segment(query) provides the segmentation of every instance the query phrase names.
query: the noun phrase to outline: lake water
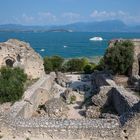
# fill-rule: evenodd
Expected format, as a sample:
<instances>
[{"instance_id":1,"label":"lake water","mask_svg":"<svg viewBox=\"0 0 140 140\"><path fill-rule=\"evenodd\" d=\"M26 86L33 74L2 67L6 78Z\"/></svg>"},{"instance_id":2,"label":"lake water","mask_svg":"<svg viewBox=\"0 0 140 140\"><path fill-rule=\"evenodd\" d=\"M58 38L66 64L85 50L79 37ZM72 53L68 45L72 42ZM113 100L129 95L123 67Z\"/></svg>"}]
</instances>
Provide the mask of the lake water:
<instances>
[{"instance_id":1,"label":"lake water","mask_svg":"<svg viewBox=\"0 0 140 140\"><path fill-rule=\"evenodd\" d=\"M103 33L75 32L35 32L37 33L31 32L0 32L0 42L6 41L11 38L14 38L22 40L30 43L31 46L39 53L43 56L46 56L59 55L66 58L77 57L83 57L83 56L87 57L102 56L108 46L109 40L119 38L127 38L125 39L134 38L140 38L140 33ZM89 41L90 38L97 36L99 36L103 38L104 39L103 41L93 42L94 41ZM42 52L41 50L42 48ZM44 52L43 50L44 48Z\"/></svg>"}]
</instances>

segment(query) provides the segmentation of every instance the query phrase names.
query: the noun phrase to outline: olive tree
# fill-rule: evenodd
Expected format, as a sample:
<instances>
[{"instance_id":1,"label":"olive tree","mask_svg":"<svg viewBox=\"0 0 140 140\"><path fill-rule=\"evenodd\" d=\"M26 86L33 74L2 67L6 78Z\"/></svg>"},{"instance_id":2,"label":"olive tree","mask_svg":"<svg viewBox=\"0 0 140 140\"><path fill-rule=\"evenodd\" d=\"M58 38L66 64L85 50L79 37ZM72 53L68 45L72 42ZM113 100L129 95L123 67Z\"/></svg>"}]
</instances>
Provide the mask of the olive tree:
<instances>
[{"instance_id":1,"label":"olive tree","mask_svg":"<svg viewBox=\"0 0 140 140\"><path fill-rule=\"evenodd\" d=\"M124 41L116 42L113 47L108 48L105 54L103 59L104 63L103 63L105 67L106 68L113 71L114 74L127 74L128 71L131 66L132 66L134 53L134 49L133 45L134 46L132 42L128 40Z\"/></svg>"}]
</instances>

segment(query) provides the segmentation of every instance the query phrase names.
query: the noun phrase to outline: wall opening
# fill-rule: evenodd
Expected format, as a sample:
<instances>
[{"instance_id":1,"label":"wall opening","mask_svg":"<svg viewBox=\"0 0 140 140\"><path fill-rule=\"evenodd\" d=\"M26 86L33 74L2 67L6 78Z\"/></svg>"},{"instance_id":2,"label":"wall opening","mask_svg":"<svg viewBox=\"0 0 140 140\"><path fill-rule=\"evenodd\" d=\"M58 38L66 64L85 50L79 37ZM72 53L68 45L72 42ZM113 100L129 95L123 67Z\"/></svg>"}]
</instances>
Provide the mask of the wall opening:
<instances>
[{"instance_id":1,"label":"wall opening","mask_svg":"<svg viewBox=\"0 0 140 140\"><path fill-rule=\"evenodd\" d=\"M140 75L140 58L139 60L139 77Z\"/></svg>"},{"instance_id":2,"label":"wall opening","mask_svg":"<svg viewBox=\"0 0 140 140\"><path fill-rule=\"evenodd\" d=\"M138 56L138 74L140 77L140 53Z\"/></svg>"},{"instance_id":3,"label":"wall opening","mask_svg":"<svg viewBox=\"0 0 140 140\"><path fill-rule=\"evenodd\" d=\"M17 56L17 61L20 62L21 58L19 54Z\"/></svg>"},{"instance_id":4,"label":"wall opening","mask_svg":"<svg viewBox=\"0 0 140 140\"><path fill-rule=\"evenodd\" d=\"M13 67L14 61L10 59L7 59L5 62L7 66L12 67Z\"/></svg>"}]
</instances>

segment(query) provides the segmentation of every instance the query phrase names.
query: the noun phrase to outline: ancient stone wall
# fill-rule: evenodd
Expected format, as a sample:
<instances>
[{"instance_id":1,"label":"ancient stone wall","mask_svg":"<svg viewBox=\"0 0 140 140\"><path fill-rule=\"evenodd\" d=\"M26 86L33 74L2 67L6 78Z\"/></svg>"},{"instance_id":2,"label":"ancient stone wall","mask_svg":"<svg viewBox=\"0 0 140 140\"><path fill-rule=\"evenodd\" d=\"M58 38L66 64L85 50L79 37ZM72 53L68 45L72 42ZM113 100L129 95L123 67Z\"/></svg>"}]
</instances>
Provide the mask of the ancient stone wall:
<instances>
[{"instance_id":1,"label":"ancient stone wall","mask_svg":"<svg viewBox=\"0 0 140 140\"><path fill-rule=\"evenodd\" d=\"M53 137L51 138L63 139L67 139L69 138L74 139L87 138L91 138L95 137L102 138L106 139L111 138L115 140L115 138L119 138L120 132L119 125L117 121L115 120L95 119L73 120L66 120L68 119L62 120L59 119L45 118L46 117L40 118L25 119L20 117L19 117L14 120L8 120L8 117L6 121L9 125L10 123L12 128L12 133L19 134L17 135L23 136L27 134L31 135L29 136L34 136L47 135Z\"/></svg>"},{"instance_id":2,"label":"ancient stone wall","mask_svg":"<svg viewBox=\"0 0 140 140\"><path fill-rule=\"evenodd\" d=\"M29 88L26 92L23 100L14 104L10 112L7 114L0 115L0 125L2 130L7 130L10 134L18 136L29 136L27 137L33 136L38 137L42 136L46 136L55 139L55 138L60 139L83 139L81 138L104 140L121 140L127 136L123 133L125 132L121 126L122 122L126 122L124 121L127 120L128 116L124 114L120 116L120 119L57 119L49 118L45 116L41 117L31 117L33 111L36 110L37 106L42 102L41 97L46 100L51 98L52 97L51 93L51 89L53 85L53 82L55 78L55 74L51 74L43 77L36 83ZM116 103L115 103L118 108L118 112L120 111L121 113L124 112L125 108L122 112L121 111L122 106L124 106L123 104L129 103L130 98L127 98L126 94L123 95L123 90L119 91L120 90L114 89L118 91L115 91L111 93L118 93L115 95L111 94L116 98L117 98ZM115 83L111 81L108 77L105 83L109 83L107 85L107 90L103 90L101 93L104 91L108 92L112 90ZM133 103L134 104L130 104L132 108L136 105ZM102 80L106 80L105 75L102 78ZM102 88L103 86L101 86L100 89L104 89L106 87ZM134 128L131 129L135 132ZM118 106L117 102L120 102ZM128 128L128 133L130 129ZM100 81L99 79L96 81ZM95 84L98 85L98 83ZM118 121L121 120L123 121Z\"/></svg>"},{"instance_id":3,"label":"ancient stone wall","mask_svg":"<svg viewBox=\"0 0 140 140\"><path fill-rule=\"evenodd\" d=\"M0 118L0 123L2 130L7 130L12 134L18 136L23 136L23 137L27 135L30 136L36 136L44 135L53 138L62 139L66 138L64 139L72 138L70 139L87 138L95 138L93 137L105 139L107 140L110 139L114 140L119 137L120 131L119 124L118 120L112 119L62 119L58 119L48 118L47 116L41 117L31 117L32 113L36 110L41 101L43 103L42 96L45 102L49 97L49 100L52 96L51 94L51 90L55 78L55 74L53 73L49 75L43 77L33 85L25 92L23 100L15 103L8 114L3 114Z\"/></svg>"},{"instance_id":4,"label":"ancient stone wall","mask_svg":"<svg viewBox=\"0 0 140 140\"><path fill-rule=\"evenodd\" d=\"M29 44L22 41L20 41L15 39L11 39L6 42L0 43L0 67L5 66L15 67L19 67L23 69L28 76L28 77L33 79L40 78L44 72L43 61L40 55L35 52L30 46Z\"/></svg>"},{"instance_id":5,"label":"ancient stone wall","mask_svg":"<svg viewBox=\"0 0 140 140\"><path fill-rule=\"evenodd\" d=\"M113 87L111 91L112 95L111 96L114 107L119 115L121 115L126 112L130 112L134 110L131 109L133 109L132 107L139 102L139 98L136 96L128 92L122 87Z\"/></svg>"},{"instance_id":6,"label":"ancient stone wall","mask_svg":"<svg viewBox=\"0 0 140 140\"><path fill-rule=\"evenodd\" d=\"M45 103L48 99L52 98L51 93L51 89L53 85L55 77L55 73L51 73L50 75L45 75L41 78L26 91L25 91L23 100L20 101L15 103L12 107L10 113L8 115L13 117L22 116L25 118L29 118L31 117L33 113L38 107L38 105Z\"/></svg>"},{"instance_id":7,"label":"ancient stone wall","mask_svg":"<svg viewBox=\"0 0 140 140\"><path fill-rule=\"evenodd\" d=\"M116 83L112 80L111 76L108 76L108 74L102 74L102 72L97 72L93 74L93 84L96 85L96 89L98 87L99 90L97 94L92 97L92 99L93 103L97 106L102 107L105 105L109 105L109 103L111 103L110 105L112 105L119 115L122 115L123 113L132 111L132 107L140 101L139 97L136 96L132 93L127 91L124 87L116 85ZM101 83L106 83L105 86Z\"/></svg>"}]
</instances>

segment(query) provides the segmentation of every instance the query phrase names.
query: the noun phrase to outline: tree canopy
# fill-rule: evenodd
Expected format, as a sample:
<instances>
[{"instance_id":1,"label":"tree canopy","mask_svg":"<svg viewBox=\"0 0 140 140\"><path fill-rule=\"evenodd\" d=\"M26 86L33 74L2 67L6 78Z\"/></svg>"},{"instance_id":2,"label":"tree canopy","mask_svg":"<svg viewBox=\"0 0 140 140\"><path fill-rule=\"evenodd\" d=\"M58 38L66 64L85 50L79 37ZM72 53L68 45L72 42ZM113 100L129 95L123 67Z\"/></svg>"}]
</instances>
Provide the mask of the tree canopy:
<instances>
[{"instance_id":1,"label":"tree canopy","mask_svg":"<svg viewBox=\"0 0 140 140\"><path fill-rule=\"evenodd\" d=\"M63 58L59 56L55 56L49 57L46 56L44 59L44 68L46 73L48 73L52 71L57 71L61 70L64 60Z\"/></svg>"},{"instance_id":2,"label":"tree canopy","mask_svg":"<svg viewBox=\"0 0 140 140\"><path fill-rule=\"evenodd\" d=\"M114 43L114 46L111 47L107 49L103 59L105 68L106 68L113 71L114 74L127 74L128 71L131 66L132 66L133 62L134 50L133 43L131 41L127 40L126 41L122 41Z\"/></svg>"}]
</instances>

